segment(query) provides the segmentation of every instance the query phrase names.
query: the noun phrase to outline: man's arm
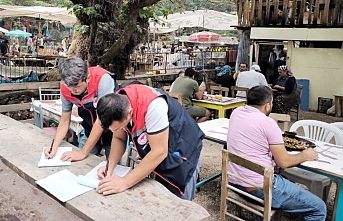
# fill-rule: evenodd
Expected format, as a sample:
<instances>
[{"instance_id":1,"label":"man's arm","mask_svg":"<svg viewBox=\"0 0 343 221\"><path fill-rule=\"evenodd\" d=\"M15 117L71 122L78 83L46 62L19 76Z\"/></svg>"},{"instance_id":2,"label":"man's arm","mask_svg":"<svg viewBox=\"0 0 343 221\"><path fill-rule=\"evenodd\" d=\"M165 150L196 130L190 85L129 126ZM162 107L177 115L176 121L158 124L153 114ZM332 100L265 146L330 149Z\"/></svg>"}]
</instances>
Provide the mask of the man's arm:
<instances>
[{"instance_id":1,"label":"man's arm","mask_svg":"<svg viewBox=\"0 0 343 221\"><path fill-rule=\"evenodd\" d=\"M278 166L284 169L285 168L291 167L299 164L306 161L310 161L318 159L318 153L311 148L304 150L298 154L294 155L288 154L283 144L278 144L280 145L270 145L270 149L274 158L274 160Z\"/></svg>"},{"instance_id":2,"label":"man's arm","mask_svg":"<svg viewBox=\"0 0 343 221\"><path fill-rule=\"evenodd\" d=\"M131 172L124 177L112 176L108 176L102 180L99 184L98 188L98 192L104 195L108 195L116 193L122 192L133 186L142 180L152 172L166 157L168 153L168 143L169 129L167 129L162 132L157 134L152 135L148 135L148 138L151 150ZM110 164L108 168L108 174L112 174L115 162L119 160L119 152L111 150L110 157ZM118 138L113 137L112 144L111 148L115 146L116 150L119 150L118 144L121 143L121 147L126 143L116 139ZM104 168L98 171L98 176L102 179L101 174L103 174ZM123 153L124 149L121 153Z\"/></svg>"},{"instance_id":3,"label":"man's arm","mask_svg":"<svg viewBox=\"0 0 343 221\"><path fill-rule=\"evenodd\" d=\"M108 169L107 173L109 177L112 175L115 167L123 155L126 149L127 135L127 133L123 130L118 130L114 132L113 135L111 143L111 149L110 154L108 160L109 166L108 164ZM98 171L98 175L100 179L103 179L105 177L104 174L104 167L103 169Z\"/></svg>"},{"instance_id":4,"label":"man's arm","mask_svg":"<svg viewBox=\"0 0 343 221\"><path fill-rule=\"evenodd\" d=\"M195 91L194 96L196 99L201 100L203 98L203 94L206 88L206 86L204 87L199 87L197 82L193 82L195 83L194 88Z\"/></svg>"},{"instance_id":5,"label":"man's arm","mask_svg":"<svg viewBox=\"0 0 343 221\"><path fill-rule=\"evenodd\" d=\"M60 144L68 132L71 119L71 112L62 112L61 119L57 128L57 130L54 138L54 142L51 153L48 152L50 152L50 148L46 148L45 151L45 156L48 158L53 158L55 155Z\"/></svg>"}]
</instances>

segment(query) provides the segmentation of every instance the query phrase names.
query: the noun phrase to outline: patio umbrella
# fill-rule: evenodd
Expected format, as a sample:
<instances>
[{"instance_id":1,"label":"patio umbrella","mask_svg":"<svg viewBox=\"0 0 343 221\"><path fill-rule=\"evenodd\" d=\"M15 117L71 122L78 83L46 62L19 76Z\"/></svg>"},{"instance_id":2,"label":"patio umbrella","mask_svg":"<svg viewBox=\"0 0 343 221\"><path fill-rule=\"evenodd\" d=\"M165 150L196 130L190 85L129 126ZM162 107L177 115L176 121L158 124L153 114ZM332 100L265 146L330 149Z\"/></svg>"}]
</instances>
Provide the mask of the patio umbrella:
<instances>
[{"instance_id":1,"label":"patio umbrella","mask_svg":"<svg viewBox=\"0 0 343 221\"><path fill-rule=\"evenodd\" d=\"M9 32L7 29L0 27L0 32L6 33Z\"/></svg>"},{"instance_id":2,"label":"patio umbrella","mask_svg":"<svg viewBox=\"0 0 343 221\"><path fill-rule=\"evenodd\" d=\"M32 35L32 34L25 31L19 30L12 30L14 31L10 31L4 34L7 36L23 37L24 38Z\"/></svg>"},{"instance_id":3,"label":"patio umbrella","mask_svg":"<svg viewBox=\"0 0 343 221\"><path fill-rule=\"evenodd\" d=\"M199 32L191 34L188 38L189 41L194 42L200 42L202 43L207 42L218 41L220 39L220 35L212 32L202 31L203 32Z\"/></svg>"},{"instance_id":4,"label":"patio umbrella","mask_svg":"<svg viewBox=\"0 0 343 221\"><path fill-rule=\"evenodd\" d=\"M212 32L202 31L203 32L199 32L191 34L188 38L189 41L194 42L198 42L203 43L203 48L205 42L210 42L217 41L220 39L220 35ZM206 90L209 91L210 89L208 82L208 76L206 72L204 72L204 81L206 85ZM205 63L204 62L205 57L204 54L202 54L202 70L204 70ZM202 52L201 53L205 53L203 52Z\"/></svg>"}]
</instances>

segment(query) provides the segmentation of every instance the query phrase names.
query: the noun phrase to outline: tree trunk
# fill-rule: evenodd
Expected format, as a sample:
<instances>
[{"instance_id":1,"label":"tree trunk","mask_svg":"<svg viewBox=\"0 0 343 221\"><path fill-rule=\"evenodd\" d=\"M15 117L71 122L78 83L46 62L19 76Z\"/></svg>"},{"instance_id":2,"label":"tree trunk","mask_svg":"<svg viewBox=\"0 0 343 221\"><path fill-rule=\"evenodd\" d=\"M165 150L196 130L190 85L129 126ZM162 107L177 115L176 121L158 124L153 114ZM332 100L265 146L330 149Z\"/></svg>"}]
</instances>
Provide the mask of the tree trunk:
<instances>
[{"instance_id":1,"label":"tree trunk","mask_svg":"<svg viewBox=\"0 0 343 221\"><path fill-rule=\"evenodd\" d=\"M133 50L148 34L149 18L140 16L141 11L144 7L151 6L161 0L131 0L127 1L121 0L116 1L96 0L91 1L85 0L70 0L75 4L81 5L84 7L91 7L98 13L90 13L82 12L77 15L81 25L87 25L89 28L87 32L82 34L75 34L72 44L69 51L70 55L80 57L88 61L89 65L94 66L100 64L108 70L117 74L118 79L124 79L126 70L130 63L129 57ZM93 7L99 5L102 7Z\"/></svg>"}]
</instances>

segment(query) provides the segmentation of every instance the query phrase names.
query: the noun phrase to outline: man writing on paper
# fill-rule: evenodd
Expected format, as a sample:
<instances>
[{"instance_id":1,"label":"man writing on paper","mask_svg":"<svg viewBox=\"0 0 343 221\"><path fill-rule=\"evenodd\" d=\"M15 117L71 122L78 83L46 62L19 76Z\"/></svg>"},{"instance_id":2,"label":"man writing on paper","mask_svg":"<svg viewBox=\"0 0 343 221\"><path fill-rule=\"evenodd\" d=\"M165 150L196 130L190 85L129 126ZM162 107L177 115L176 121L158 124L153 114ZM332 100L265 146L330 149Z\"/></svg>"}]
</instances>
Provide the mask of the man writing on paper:
<instances>
[{"instance_id":1,"label":"man writing on paper","mask_svg":"<svg viewBox=\"0 0 343 221\"><path fill-rule=\"evenodd\" d=\"M100 99L97 108L98 114L101 124L104 128L109 128L113 133L112 143L107 175L105 178L105 167L99 168L98 175L101 180L98 189L99 193L106 195L122 192L138 183L152 172L156 175L156 180L165 186L176 195L188 200L193 200L196 181L198 175L200 162L199 158L202 147L202 140L204 135L194 120L180 104L161 90L152 88L144 85L137 85L133 84L121 89L115 94L109 94ZM112 174L115 166L125 151L128 133L142 161L125 177L119 177Z\"/></svg>"},{"instance_id":2,"label":"man writing on paper","mask_svg":"<svg viewBox=\"0 0 343 221\"><path fill-rule=\"evenodd\" d=\"M273 101L273 93L270 87L261 85L253 87L249 90L247 97L247 106L236 108L231 114L227 140L227 149L231 152L258 163L266 167L273 168L273 157L276 164L282 168L292 167L306 161L316 160L319 154L311 148L309 148L295 155L288 154L285 148L281 130L273 119L268 117L272 109ZM275 174L273 179L272 196L272 208L284 210L285 212L302 215L304 221L314 220L319 221L324 221L326 216L326 205L320 198L278 174ZM244 168L231 164L230 171L234 174L238 174L262 186L263 184L263 176ZM263 190L245 183L231 176L230 183L238 188L251 194L259 198L263 199Z\"/></svg>"},{"instance_id":3,"label":"man writing on paper","mask_svg":"<svg viewBox=\"0 0 343 221\"><path fill-rule=\"evenodd\" d=\"M103 147L107 158L109 155L112 136L112 132L108 130L103 129L98 121L96 113L96 106L99 99L105 95L113 92L117 84L110 75L108 71L99 67L92 67L88 68L86 63L80 58L73 57L65 60L60 67L60 73L62 80L61 88L62 114L60 122L50 152L50 148L45 148L45 154L47 158L53 158L55 155L58 147L69 129L73 104L78 105L78 114L83 120L82 125L84 129L85 133L81 138L79 144L80 150L68 152L64 153L61 158L62 161L74 161L83 160L90 153L97 155L99 155Z\"/></svg>"}]
</instances>

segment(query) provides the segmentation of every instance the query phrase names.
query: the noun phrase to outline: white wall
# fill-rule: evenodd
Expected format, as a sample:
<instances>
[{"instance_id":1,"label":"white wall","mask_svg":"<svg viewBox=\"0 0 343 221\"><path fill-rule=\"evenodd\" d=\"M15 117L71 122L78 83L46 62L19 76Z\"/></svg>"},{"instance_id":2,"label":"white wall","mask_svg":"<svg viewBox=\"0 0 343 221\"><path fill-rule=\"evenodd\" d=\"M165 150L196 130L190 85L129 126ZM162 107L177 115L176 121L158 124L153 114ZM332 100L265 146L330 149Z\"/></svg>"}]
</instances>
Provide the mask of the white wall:
<instances>
[{"instance_id":1,"label":"white wall","mask_svg":"<svg viewBox=\"0 0 343 221\"><path fill-rule=\"evenodd\" d=\"M292 71L297 79L309 79L310 84L309 95L309 110L317 110L318 101L318 97L330 98L334 99L334 94L343 93L343 49L310 48L297 48L293 46L293 41L288 41L287 64L291 67Z\"/></svg>"}]
</instances>

